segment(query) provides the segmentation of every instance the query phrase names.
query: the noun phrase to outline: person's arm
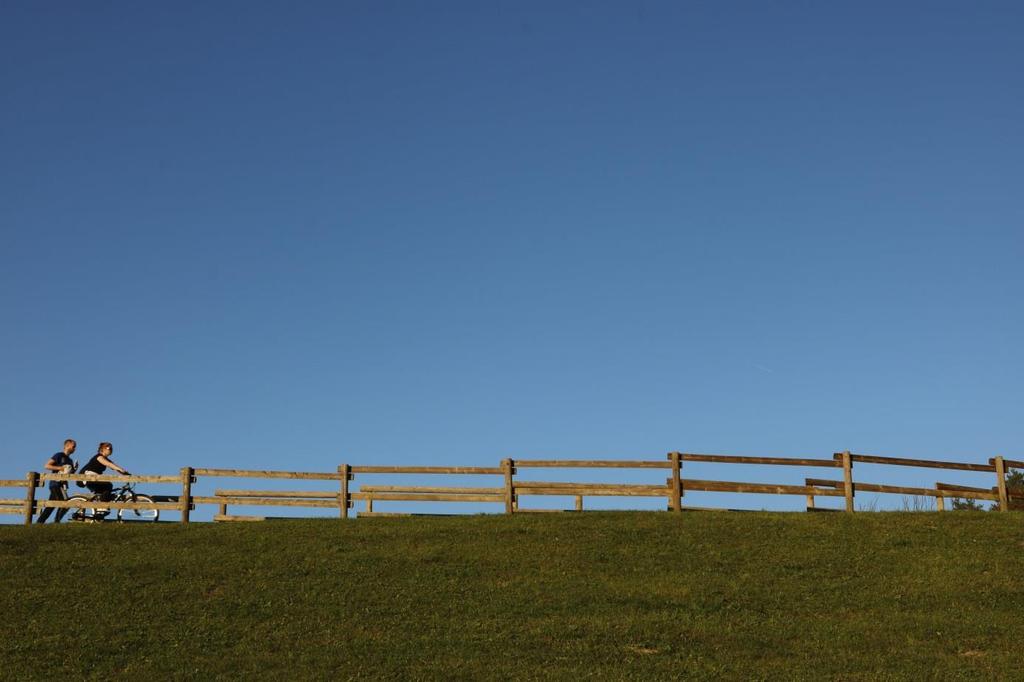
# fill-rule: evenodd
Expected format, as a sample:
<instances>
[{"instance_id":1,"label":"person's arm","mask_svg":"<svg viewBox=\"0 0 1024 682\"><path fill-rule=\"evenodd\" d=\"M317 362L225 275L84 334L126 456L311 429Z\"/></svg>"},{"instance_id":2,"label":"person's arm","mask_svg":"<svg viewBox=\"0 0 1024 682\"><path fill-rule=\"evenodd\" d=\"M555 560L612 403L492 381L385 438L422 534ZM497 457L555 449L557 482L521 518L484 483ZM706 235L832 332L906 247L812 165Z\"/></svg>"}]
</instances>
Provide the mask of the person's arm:
<instances>
[{"instance_id":1,"label":"person's arm","mask_svg":"<svg viewBox=\"0 0 1024 682\"><path fill-rule=\"evenodd\" d=\"M97 457L97 461L105 466L113 469L119 473L123 475L129 475L128 471L117 464L110 459L101 455Z\"/></svg>"},{"instance_id":2,"label":"person's arm","mask_svg":"<svg viewBox=\"0 0 1024 682\"><path fill-rule=\"evenodd\" d=\"M52 456L44 466L44 468L53 471L58 472L58 473L62 471L63 467L55 464L54 460Z\"/></svg>"}]
</instances>

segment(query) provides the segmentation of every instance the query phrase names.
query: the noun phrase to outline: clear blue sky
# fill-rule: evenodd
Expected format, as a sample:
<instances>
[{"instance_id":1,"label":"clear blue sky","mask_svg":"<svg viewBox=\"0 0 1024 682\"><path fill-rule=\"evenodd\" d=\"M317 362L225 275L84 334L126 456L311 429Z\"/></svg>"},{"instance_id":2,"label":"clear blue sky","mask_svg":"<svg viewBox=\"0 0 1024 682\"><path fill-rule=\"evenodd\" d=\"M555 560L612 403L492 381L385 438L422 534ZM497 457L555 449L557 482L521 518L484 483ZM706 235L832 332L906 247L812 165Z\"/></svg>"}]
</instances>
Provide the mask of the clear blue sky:
<instances>
[{"instance_id":1,"label":"clear blue sky","mask_svg":"<svg viewBox=\"0 0 1024 682\"><path fill-rule=\"evenodd\" d=\"M0 10L0 369L4 477L22 477L73 436L87 458L101 439L115 443L115 458L137 473L168 473L184 465L329 470L341 462L491 464L505 457L663 458L668 450L828 457L835 450L978 461L999 453L1024 459L1024 320L1022 316L1024 237L1024 10L1019 3L524 3L135 3L7 2ZM709 479L797 481L809 471L693 468ZM718 504L791 509L803 499L718 496ZM884 478L933 483L936 471L888 471Z\"/></svg>"}]
</instances>

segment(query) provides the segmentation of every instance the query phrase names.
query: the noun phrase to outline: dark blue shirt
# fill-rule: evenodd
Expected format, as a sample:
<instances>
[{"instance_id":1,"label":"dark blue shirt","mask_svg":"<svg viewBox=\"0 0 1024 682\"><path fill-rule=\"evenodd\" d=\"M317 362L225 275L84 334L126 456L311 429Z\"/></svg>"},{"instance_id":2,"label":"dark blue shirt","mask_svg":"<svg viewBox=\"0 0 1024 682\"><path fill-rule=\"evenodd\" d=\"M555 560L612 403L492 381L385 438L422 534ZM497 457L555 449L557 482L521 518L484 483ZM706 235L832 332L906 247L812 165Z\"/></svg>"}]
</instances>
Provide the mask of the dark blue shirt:
<instances>
[{"instance_id":1,"label":"dark blue shirt","mask_svg":"<svg viewBox=\"0 0 1024 682\"><path fill-rule=\"evenodd\" d=\"M73 464L73 462L70 456L61 451L53 455L50 459L50 463L61 467ZM49 481L49 488L56 488L66 484L66 481Z\"/></svg>"}]
</instances>

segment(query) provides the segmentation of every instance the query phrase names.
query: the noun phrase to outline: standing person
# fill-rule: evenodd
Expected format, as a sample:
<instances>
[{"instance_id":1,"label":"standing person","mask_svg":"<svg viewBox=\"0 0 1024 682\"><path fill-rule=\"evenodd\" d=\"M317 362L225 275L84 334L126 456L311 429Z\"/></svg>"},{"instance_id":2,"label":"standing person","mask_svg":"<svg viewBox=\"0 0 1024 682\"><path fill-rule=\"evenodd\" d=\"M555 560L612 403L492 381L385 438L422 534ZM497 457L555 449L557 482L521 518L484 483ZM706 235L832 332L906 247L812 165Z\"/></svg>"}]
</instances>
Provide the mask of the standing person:
<instances>
[{"instance_id":1,"label":"standing person","mask_svg":"<svg viewBox=\"0 0 1024 682\"><path fill-rule=\"evenodd\" d=\"M63 450L54 454L43 467L47 470L65 474L72 473L74 469L74 463L70 456L76 451L76 441L68 438L64 443ZM67 481L49 481L50 501L63 501L67 499ZM45 523L55 508L45 506L37 517L37 523ZM69 510L66 508L58 508L54 523L59 523Z\"/></svg>"},{"instance_id":2,"label":"standing person","mask_svg":"<svg viewBox=\"0 0 1024 682\"><path fill-rule=\"evenodd\" d=\"M130 475L128 471L114 462L111 458L113 448L110 442L101 442L98 447L98 451L81 470L81 473L98 475L102 475L108 467L123 475ZM87 481L86 486L92 493L98 494L101 501L110 501L113 484L109 482Z\"/></svg>"}]
</instances>

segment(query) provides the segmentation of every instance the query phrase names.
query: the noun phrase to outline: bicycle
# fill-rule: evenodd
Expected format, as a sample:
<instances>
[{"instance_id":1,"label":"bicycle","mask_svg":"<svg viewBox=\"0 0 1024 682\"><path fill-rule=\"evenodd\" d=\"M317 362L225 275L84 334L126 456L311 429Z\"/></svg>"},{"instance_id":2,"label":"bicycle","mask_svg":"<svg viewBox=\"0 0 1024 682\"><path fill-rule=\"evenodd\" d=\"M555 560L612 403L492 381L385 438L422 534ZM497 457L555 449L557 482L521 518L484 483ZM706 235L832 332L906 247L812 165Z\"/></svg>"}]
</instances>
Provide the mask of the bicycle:
<instances>
[{"instance_id":1,"label":"bicycle","mask_svg":"<svg viewBox=\"0 0 1024 682\"><path fill-rule=\"evenodd\" d=\"M159 509L124 509L108 510L86 507L77 507L71 517L70 521L89 522L95 523L106 521L108 514L112 511L116 511L116 520L121 521L157 521L159 517ZM146 495L136 493L132 483L125 483L124 485L111 491L111 498L104 502L155 503L153 499ZM87 496L80 494L69 497L67 501L75 501L89 503L102 503L98 492Z\"/></svg>"}]
</instances>

